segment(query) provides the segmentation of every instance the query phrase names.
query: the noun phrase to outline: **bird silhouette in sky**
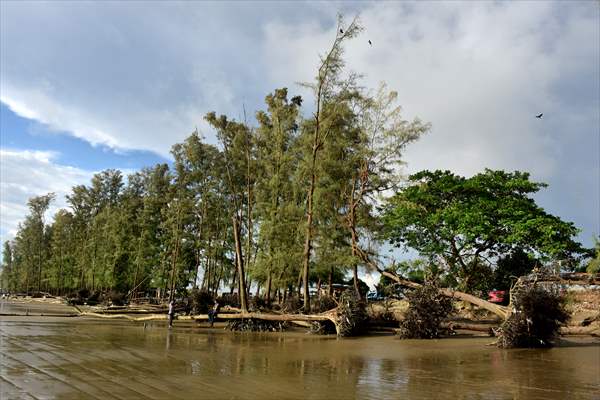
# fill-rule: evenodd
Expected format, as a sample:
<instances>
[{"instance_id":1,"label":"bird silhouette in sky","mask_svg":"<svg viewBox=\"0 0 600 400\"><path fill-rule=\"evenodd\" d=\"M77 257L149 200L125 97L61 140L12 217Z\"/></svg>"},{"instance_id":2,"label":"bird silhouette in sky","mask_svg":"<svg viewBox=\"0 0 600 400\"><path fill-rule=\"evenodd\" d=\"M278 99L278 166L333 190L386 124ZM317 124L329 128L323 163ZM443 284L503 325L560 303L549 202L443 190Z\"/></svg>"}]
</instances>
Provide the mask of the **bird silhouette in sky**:
<instances>
[{"instance_id":1,"label":"bird silhouette in sky","mask_svg":"<svg viewBox=\"0 0 600 400\"><path fill-rule=\"evenodd\" d=\"M541 119L543 115L543 113L539 113L541 114L535 116L536 118Z\"/></svg>"},{"instance_id":2,"label":"bird silhouette in sky","mask_svg":"<svg viewBox=\"0 0 600 400\"><path fill-rule=\"evenodd\" d=\"M339 30L340 34L343 34L345 32L341 29Z\"/></svg>"},{"instance_id":3,"label":"bird silhouette in sky","mask_svg":"<svg viewBox=\"0 0 600 400\"><path fill-rule=\"evenodd\" d=\"M371 40L368 40L369 45L373 45L372 44Z\"/></svg>"}]
</instances>

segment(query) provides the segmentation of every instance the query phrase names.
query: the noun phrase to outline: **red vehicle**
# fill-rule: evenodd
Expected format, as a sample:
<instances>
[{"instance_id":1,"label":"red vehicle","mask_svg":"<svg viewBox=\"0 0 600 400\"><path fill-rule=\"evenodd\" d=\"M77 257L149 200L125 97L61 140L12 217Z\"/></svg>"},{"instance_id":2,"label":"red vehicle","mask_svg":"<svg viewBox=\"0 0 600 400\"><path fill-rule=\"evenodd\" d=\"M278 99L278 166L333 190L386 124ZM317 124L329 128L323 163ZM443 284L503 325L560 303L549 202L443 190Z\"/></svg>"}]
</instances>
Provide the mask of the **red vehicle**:
<instances>
[{"instance_id":1,"label":"red vehicle","mask_svg":"<svg viewBox=\"0 0 600 400\"><path fill-rule=\"evenodd\" d=\"M488 301L494 303L504 303L505 298L506 294L506 291L502 290L493 290L488 292Z\"/></svg>"}]
</instances>

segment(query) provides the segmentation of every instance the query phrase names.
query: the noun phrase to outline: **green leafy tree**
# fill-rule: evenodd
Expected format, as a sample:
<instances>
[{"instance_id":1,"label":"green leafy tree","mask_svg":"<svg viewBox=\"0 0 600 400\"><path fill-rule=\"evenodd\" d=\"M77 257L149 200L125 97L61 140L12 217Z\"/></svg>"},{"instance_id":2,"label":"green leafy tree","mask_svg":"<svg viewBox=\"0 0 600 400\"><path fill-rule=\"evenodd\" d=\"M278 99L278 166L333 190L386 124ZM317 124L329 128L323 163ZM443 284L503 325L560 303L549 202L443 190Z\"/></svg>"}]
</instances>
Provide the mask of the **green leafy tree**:
<instances>
[{"instance_id":1,"label":"green leafy tree","mask_svg":"<svg viewBox=\"0 0 600 400\"><path fill-rule=\"evenodd\" d=\"M579 232L573 224L545 212L530 196L547 185L530 181L528 173L486 170L470 178L460 177L448 171L423 171L410 177L408 185L389 200L384 209L383 220L385 224L387 238L397 245L415 249L423 255L441 264L457 286L464 290L474 290L482 267L493 267L498 258L519 249L543 260L560 260L566 266L573 266L586 251L573 237Z\"/></svg>"},{"instance_id":2,"label":"green leafy tree","mask_svg":"<svg viewBox=\"0 0 600 400\"><path fill-rule=\"evenodd\" d=\"M167 281L166 261L164 257L164 244L168 236L162 223L164 213L170 199L171 183L171 174L167 164L158 164L151 168L143 169L140 174L143 190L142 209L138 217L138 222L140 234L137 240L134 260L133 295L137 292L143 292L148 288L157 289L166 287Z\"/></svg>"},{"instance_id":3,"label":"green leafy tree","mask_svg":"<svg viewBox=\"0 0 600 400\"><path fill-rule=\"evenodd\" d=\"M237 276L241 307L246 312L248 304L247 297L246 267L251 261L251 254L253 230L253 222L252 217L253 211L256 161L252 131L246 124L230 120L224 114L218 117L212 112L205 115L205 120L216 130L218 138L223 148L222 152L225 166L225 184L224 188L227 192L231 212L232 229L233 233ZM243 251L243 225L245 221L246 251Z\"/></svg>"},{"instance_id":4,"label":"green leafy tree","mask_svg":"<svg viewBox=\"0 0 600 400\"><path fill-rule=\"evenodd\" d=\"M276 90L264 99L268 110L258 112L256 116L259 125L256 131L256 139L258 178L256 184L256 215L259 221L258 250L256 259L255 270L251 271L257 282L264 282L266 286L266 300L270 302L274 280L279 277L277 286L287 287L291 282L281 282L285 276L293 276L301 262L301 244L299 240L301 217L301 205L298 200L296 183L293 177L298 164L297 142L299 133L298 118L302 99L297 96L288 101L288 90L284 88Z\"/></svg>"},{"instance_id":5,"label":"green leafy tree","mask_svg":"<svg viewBox=\"0 0 600 400\"><path fill-rule=\"evenodd\" d=\"M315 82L305 85L314 91L315 109L313 119L307 126L311 132L310 154L305 158L308 162L307 169L308 182L306 196L306 214L302 277L303 283L304 309L307 313L310 309L309 279L311 258L313 249L314 229L313 223L315 206L314 201L315 190L319 182L318 168L321 152L328 142L332 132L332 128L337 116L338 109L337 105L343 106L339 94L344 91L350 86L354 85L355 77L343 79L341 74L344 66L343 53L343 43L348 40L357 36L363 29L356 18L346 27L340 15L336 32L336 38L326 55L322 57Z\"/></svg>"},{"instance_id":6,"label":"green leafy tree","mask_svg":"<svg viewBox=\"0 0 600 400\"><path fill-rule=\"evenodd\" d=\"M355 115L356 133L351 135L346 147L349 152L347 164L352 169L343 189L345 204L345 224L350 233L353 260L352 267L355 289L358 295L358 262L369 265L370 261L368 252L362 249L361 240L373 238L373 233L379 232L380 224L375 205L380 201L383 194L391 190L396 190L402 181L401 169L403 164L402 157L403 151L408 144L415 141L428 131L429 125L418 120L408 121L401 116L401 107L396 104L397 92L387 90L386 85L382 83L375 93L363 93L354 96L352 110L356 110Z\"/></svg>"},{"instance_id":7,"label":"green leafy tree","mask_svg":"<svg viewBox=\"0 0 600 400\"><path fill-rule=\"evenodd\" d=\"M14 248L14 244L7 240L3 243L2 264L1 266L2 270L0 276L0 288L7 291L12 292L16 290L18 279L16 272L16 266L14 262L14 258L13 254Z\"/></svg>"},{"instance_id":8,"label":"green leafy tree","mask_svg":"<svg viewBox=\"0 0 600 400\"><path fill-rule=\"evenodd\" d=\"M595 246L595 256L588 264L586 270L586 272L591 273L599 273L600 271L600 241L598 238L594 238Z\"/></svg>"},{"instance_id":9,"label":"green leafy tree","mask_svg":"<svg viewBox=\"0 0 600 400\"><path fill-rule=\"evenodd\" d=\"M66 210L62 209L55 214L52 226L50 243L52 272L52 286L56 289L56 293L60 295L64 294L66 288L75 289L76 282L74 278L76 275L75 265L76 255L74 244L74 229L73 214Z\"/></svg>"}]
</instances>

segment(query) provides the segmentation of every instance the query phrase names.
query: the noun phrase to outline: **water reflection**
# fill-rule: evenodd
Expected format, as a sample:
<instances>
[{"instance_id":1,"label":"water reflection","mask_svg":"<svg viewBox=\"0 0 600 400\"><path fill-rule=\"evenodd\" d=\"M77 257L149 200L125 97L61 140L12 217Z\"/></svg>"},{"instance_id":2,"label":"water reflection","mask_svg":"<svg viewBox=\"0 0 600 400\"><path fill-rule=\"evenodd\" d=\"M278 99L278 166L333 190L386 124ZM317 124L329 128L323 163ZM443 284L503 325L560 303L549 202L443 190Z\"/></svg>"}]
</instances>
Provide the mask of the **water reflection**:
<instances>
[{"instance_id":1,"label":"water reflection","mask_svg":"<svg viewBox=\"0 0 600 400\"><path fill-rule=\"evenodd\" d=\"M389 336L349 339L319 337L297 333L275 334L234 333L190 328L168 330L161 326L144 326L127 323L108 324L89 321L84 323L58 322L50 324L0 321L1 338L0 345L0 398L22 398L26 392L36 397L70 399L94 397L111 398L293 398L322 399L358 398L363 399L399 398L478 399L592 399L600 390L600 346L564 347L546 350L501 350L486 345L490 339L450 339L434 341L401 341Z\"/></svg>"}]
</instances>

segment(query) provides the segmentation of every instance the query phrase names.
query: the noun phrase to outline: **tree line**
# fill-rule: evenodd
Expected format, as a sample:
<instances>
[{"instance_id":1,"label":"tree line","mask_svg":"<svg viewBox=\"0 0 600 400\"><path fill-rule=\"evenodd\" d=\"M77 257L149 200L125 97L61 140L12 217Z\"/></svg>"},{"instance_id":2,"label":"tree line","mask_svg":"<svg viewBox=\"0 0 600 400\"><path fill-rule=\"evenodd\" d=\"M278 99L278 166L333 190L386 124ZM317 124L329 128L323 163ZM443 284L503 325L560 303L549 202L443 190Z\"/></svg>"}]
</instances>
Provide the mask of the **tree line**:
<instances>
[{"instance_id":1,"label":"tree line","mask_svg":"<svg viewBox=\"0 0 600 400\"><path fill-rule=\"evenodd\" d=\"M95 175L89 185L76 185L66 197L70 208L59 210L50 224L43 219L54 194L32 198L29 202L30 213L20 225L15 239L4 244L2 285L12 291L45 291L62 294L78 288L129 293L154 289L164 297L191 286L215 293L222 285L238 288L243 309L250 286L265 291L268 299L277 290L302 291L306 310L310 308L309 282L329 282L350 270L358 287L358 268L364 262L358 255L358 247L370 241L379 229L376 206L380 195L397 187L401 179L402 150L428 130L428 125L418 120L408 121L401 116L396 93L381 85L377 90L366 90L359 85L357 74L344 73L343 44L358 34L362 29L356 20L338 33L329 51L323 56L314 82L305 84L313 93L311 112L303 115L302 96L290 96L286 88L277 89L265 97L265 109L256 113L254 122L240 121L212 112L203 117L216 133L218 145L208 144L196 130L184 142L172 146L173 165L159 164L124 177L119 170L107 170Z\"/></svg>"},{"instance_id":2,"label":"tree line","mask_svg":"<svg viewBox=\"0 0 600 400\"><path fill-rule=\"evenodd\" d=\"M355 291L359 294L358 268L379 268L377 246L384 241L412 247L428 260L424 265L444 265L446 276L456 277L448 283L472 288L487 261L519 249L535 256L566 257L583 250L572 238L577 228L543 212L527 195L543 186L529 181L526 173L487 172L473 182L444 171L426 172L402 181L402 150L428 131L429 125L417 119L409 121L402 117L396 94L383 84L373 91L362 87L356 74L344 72L343 45L363 29L356 19L346 27L340 18L336 37L329 51L323 56L314 81L304 85L312 90L311 107L302 106L305 99L281 87L265 97L265 109L257 112L252 121L239 121L210 111L204 118L216 134L218 145L208 144L197 131L171 149L173 164L158 164L126 176L114 168L96 174L89 185L76 185L66 197L69 207L58 211L50 223L43 218L55 196L51 193L28 200L29 212L13 240L4 242L1 286L13 292L45 291L62 295L74 290L111 291L132 295L151 291L163 299L192 287L214 294L223 286L239 293L241 308L246 309L250 287L270 301L276 293L302 294L305 310L310 310L309 283L334 283L351 273ZM520 216L516 224L507 216L513 213ZM508 205L494 196L514 199ZM534 229L536 234L527 236L527 229Z\"/></svg>"}]
</instances>

